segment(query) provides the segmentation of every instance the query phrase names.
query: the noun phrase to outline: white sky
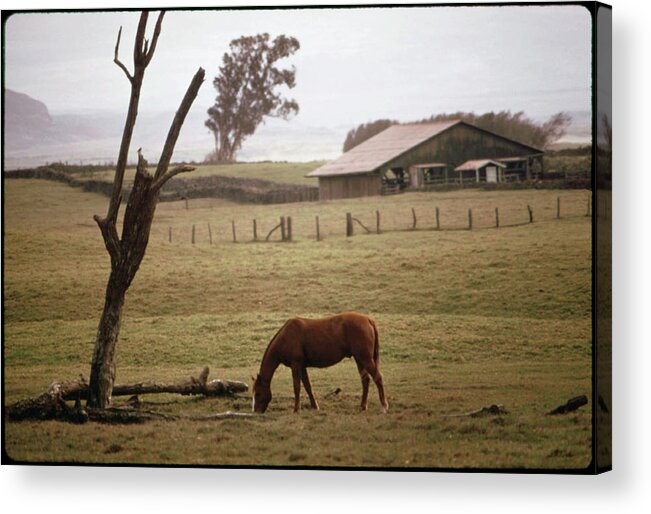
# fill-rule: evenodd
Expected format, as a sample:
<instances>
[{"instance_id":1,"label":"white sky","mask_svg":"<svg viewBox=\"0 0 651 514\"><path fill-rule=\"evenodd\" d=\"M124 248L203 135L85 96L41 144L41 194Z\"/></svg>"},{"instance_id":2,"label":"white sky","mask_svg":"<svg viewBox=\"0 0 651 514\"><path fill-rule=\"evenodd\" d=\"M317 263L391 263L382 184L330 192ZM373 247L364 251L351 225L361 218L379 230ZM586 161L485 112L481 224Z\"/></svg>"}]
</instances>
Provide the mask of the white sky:
<instances>
[{"instance_id":1,"label":"white sky","mask_svg":"<svg viewBox=\"0 0 651 514\"><path fill-rule=\"evenodd\" d=\"M221 11L171 11L166 14L156 54L146 74L140 111L175 110L194 72L200 65L207 70L207 79L195 104L203 109L213 103L215 93L211 83L230 41L238 36L263 32L292 35L298 38L302 47L290 61L297 67L297 86L289 94L297 100L301 109L298 119L313 126L349 126L385 116L407 121L437 113L458 111L523 110L530 116L547 116L558 111L590 111L591 22L588 11L578 6L443 7ZM117 30L123 25L121 59L131 69L132 45L138 19L138 12L18 14L7 20L5 86L45 102L52 112L78 112L84 110L126 110L129 83L112 61ZM149 31L154 27L155 15L150 16Z\"/></svg>"}]
</instances>

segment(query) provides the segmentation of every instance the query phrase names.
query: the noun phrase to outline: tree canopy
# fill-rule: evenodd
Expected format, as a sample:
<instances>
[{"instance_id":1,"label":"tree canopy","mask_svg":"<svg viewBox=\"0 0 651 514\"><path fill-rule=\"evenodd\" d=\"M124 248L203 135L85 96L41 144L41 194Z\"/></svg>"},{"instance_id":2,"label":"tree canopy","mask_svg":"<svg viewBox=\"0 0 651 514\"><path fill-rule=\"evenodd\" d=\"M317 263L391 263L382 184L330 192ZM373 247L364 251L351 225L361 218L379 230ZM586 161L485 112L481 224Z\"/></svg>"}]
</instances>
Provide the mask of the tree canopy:
<instances>
[{"instance_id":1,"label":"tree canopy","mask_svg":"<svg viewBox=\"0 0 651 514\"><path fill-rule=\"evenodd\" d=\"M398 124L399 122L395 120L385 119L380 119L374 121L362 124L348 132L343 147L343 152L346 152L355 146L381 132L392 125Z\"/></svg>"},{"instance_id":2,"label":"tree canopy","mask_svg":"<svg viewBox=\"0 0 651 514\"><path fill-rule=\"evenodd\" d=\"M484 129L538 148L545 148L559 139L565 134L571 118L567 113L563 112L556 113L543 123L538 123L527 117L523 111L514 112L508 111L491 112L478 115L471 112L460 112L434 115L417 121L414 123L429 123L460 119ZM382 119L362 124L348 132L343 148L344 153L394 124L399 124L394 120Z\"/></svg>"},{"instance_id":3,"label":"tree canopy","mask_svg":"<svg viewBox=\"0 0 651 514\"><path fill-rule=\"evenodd\" d=\"M219 73L214 79L213 84L217 92L215 104L207 110L209 117L204 124L214 133L215 149L206 159L215 162L232 162L244 139L253 134L266 115L286 119L300 110L296 101L282 97L283 86L291 90L295 85L295 67L283 68L277 66L278 61L291 56L301 47L296 38L283 35L277 37L271 41L268 33L251 36L243 36L230 42L230 52L224 54Z\"/></svg>"}]
</instances>

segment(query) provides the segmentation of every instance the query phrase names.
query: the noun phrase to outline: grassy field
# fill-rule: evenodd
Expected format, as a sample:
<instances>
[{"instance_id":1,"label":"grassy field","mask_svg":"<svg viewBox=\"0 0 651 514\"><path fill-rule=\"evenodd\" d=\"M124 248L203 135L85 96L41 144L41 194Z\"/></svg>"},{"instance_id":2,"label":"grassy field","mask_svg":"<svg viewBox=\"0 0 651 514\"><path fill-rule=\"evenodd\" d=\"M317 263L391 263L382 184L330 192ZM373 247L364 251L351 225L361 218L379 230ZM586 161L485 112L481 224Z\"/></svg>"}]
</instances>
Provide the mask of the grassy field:
<instances>
[{"instance_id":1,"label":"grassy field","mask_svg":"<svg viewBox=\"0 0 651 514\"><path fill-rule=\"evenodd\" d=\"M190 175L184 175L184 177L202 177L214 175L220 175L238 178L252 178L268 180L275 182L293 184L317 186L317 179L304 177L305 175L327 161L314 161L303 163L273 162L221 164L198 164L196 170ZM110 170L101 170L92 172L84 173L82 178L112 181L114 172ZM132 182L135 174L135 168L129 168L124 176L127 183Z\"/></svg>"},{"instance_id":2,"label":"grassy field","mask_svg":"<svg viewBox=\"0 0 651 514\"><path fill-rule=\"evenodd\" d=\"M311 372L312 385L322 410L292 413L291 372L281 367L273 382L274 397L267 415L249 420L155 422L136 426L75 425L56 422L6 422L4 445L10 457L24 461L312 466L585 468L591 460L591 405L565 416L545 416L546 412L577 394L591 395L591 224L585 213L588 191L516 191L482 192L469 190L450 193L414 193L390 197L267 206L240 205L211 199L160 204L147 255L128 295L117 360L118 382L182 379L209 365L212 376L250 382L271 336L289 316L320 316L353 309L375 317L380 331L382 369L390 405L389 414L381 415L376 391L372 388L368 413L357 412L361 388L353 361ZM106 198L45 180L9 180L5 181L4 289L4 404L42 392L52 380L87 375L110 263L91 215L106 212ZM199 399L162 395L145 398L149 408L165 412L202 415L229 410L250 410L250 397ZM294 216L294 243L251 243L250 220L257 219L265 235L281 214ZM384 233L344 237L346 211L374 227L376 209L381 211ZM444 416L474 410L493 403L505 405L509 415L474 419ZM490 228L498 206L504 224L527 221L526 204L534 208L535 223L500 229ZM473 208L476 230L431 230L438 205L443 229L463 228L468 208ZM320 216L324 241L314 242L314 218ZM236 220L239 244L231 243L231 220ZM555 220L557 196L561 197L563 217ZM197 245L189 244L192 224L197 226ZM208 245L206 224L212 225L214 245ZM413 207L421 230L411 230ZM334 397L324 396L338 387L343 391ZM173 228L173 243L167 241L169 227Z\"/></svg>"}]
</instances>

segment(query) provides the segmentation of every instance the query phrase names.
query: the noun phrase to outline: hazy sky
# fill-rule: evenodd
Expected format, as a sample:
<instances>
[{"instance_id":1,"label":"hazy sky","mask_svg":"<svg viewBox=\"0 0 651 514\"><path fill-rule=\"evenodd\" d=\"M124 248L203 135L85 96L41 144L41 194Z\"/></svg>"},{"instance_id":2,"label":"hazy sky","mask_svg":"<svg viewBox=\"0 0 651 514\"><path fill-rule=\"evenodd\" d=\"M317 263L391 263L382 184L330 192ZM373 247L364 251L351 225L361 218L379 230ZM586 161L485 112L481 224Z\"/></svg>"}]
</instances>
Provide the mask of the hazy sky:
<instances>
[{"instance_id":1,"label":"hazy sky","mask_svg":"<svg viewBox=\"0 0 651 514\"><path fill-rule=\"evenodd\" d=\"M352 125L384 116L406 121L436 113L458 111L523 110L530 116L543 117L558 111L590 110L591 23L588 11L580 6L510 7L443 7L221 11L168 11L154 59L147 71L140 110L175 110L195 70L202 65L208 76L195 105L202 110L213 103L215 93L211 83L230 41L242 35L263 32L292 35L298 38L302 48L289 61L297 67L297 86L289 94L299 102L301 122L316 126ZM132 48L139 13L135 12L18 14L7 20L5 86L43 101L53 113L89 110L126 110L128 99L128 81L112 61L117 30L123 25L121 59L131 70ZM156 19L152 14L149 25L150 32Z\"/></svg>"}]
</instances>

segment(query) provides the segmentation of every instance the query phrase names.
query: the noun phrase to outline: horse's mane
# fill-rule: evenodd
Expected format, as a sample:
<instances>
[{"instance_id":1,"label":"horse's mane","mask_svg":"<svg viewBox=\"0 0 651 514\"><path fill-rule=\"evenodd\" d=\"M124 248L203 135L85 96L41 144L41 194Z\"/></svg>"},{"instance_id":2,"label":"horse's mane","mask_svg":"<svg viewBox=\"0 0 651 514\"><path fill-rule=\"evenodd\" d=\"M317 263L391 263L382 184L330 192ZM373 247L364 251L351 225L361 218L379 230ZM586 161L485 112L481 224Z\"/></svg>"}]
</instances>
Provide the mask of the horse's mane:
<instances>
[{"instance_id":1,"label":"horse's mane","mask_svg":"<svg viewBox=\"0 0 651 514\"><path fill-rule=\"evenodd\" d=\"M278 330L274 336L271 339L263 355L262 362L261 360L261 365L265 362L267 355L272 344L276 339L280 333L285 327L289 322L291 320L287 320Z\"/></svg>"}]
</instances>

